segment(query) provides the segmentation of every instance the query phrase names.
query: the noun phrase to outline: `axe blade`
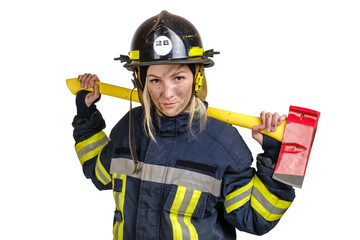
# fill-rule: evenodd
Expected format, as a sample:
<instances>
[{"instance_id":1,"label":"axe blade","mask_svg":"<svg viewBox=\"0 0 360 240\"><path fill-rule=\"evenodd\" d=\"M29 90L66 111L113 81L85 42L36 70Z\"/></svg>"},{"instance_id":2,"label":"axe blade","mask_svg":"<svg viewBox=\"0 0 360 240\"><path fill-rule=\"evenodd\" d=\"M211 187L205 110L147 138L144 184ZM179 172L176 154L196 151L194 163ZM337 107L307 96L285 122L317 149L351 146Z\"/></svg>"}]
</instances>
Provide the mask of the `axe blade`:
<instances>
[{"instance_id":1,"label":"axe blade","mask_svg":"<svg viewBox=\"0 0 360 240\"><path fill-rule=\"evenodd\" d=\"M286 123L283 136L283 139L279 156L273 176L273 178L286 184L301 188L303 183L307 165L316 131L318 122L320 116L320 112L309 109L294 106L290 106L289 114Z\"/></svg>"}]
</instances>

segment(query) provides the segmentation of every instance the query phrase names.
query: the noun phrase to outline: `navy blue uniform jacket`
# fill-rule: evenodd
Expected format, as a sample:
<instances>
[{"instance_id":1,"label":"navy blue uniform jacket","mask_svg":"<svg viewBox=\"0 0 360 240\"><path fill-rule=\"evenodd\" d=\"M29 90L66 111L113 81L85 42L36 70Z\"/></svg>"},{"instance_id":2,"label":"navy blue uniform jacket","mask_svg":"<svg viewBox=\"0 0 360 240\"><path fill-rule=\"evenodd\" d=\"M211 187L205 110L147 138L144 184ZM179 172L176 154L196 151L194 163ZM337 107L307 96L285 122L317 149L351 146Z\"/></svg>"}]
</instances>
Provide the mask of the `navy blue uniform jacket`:
<instances>
[{"instance_id":1,"label":"navy blue uniform jacket","mask_svg":"<svg viewBox=\"0 0 360 240\"><path fill-rule=\"evenodd\" d=\"M271 178L273 170L258 162L256 168L252 167L252 155L239 133L233 126L209 117L205 129L194 138L188 132L188 114L182 113L173 118L153 117L157 144L147 137L142 127L143 109L139 107L132 110L136 151L142 169L137 173L133 173L134 164L130 153L129 140L129 114L125 115L112 130L109 139L104 132L105 122L94 105L87 111L88 117L76 116L73 122L76 151L86 177L91 179L95 186L101 190L112 189L115 202L115 209L113 231L114 239L207 239L236 239L236 229L254 234L261 235L271 230L289 207L295 196L293 188L278 182ZM266 136L263 145L264 152L260 158L276 161L279 150L280 143ZM195 133L197 126L196 121L194 125Z\"/></svg>"}]
</instances>

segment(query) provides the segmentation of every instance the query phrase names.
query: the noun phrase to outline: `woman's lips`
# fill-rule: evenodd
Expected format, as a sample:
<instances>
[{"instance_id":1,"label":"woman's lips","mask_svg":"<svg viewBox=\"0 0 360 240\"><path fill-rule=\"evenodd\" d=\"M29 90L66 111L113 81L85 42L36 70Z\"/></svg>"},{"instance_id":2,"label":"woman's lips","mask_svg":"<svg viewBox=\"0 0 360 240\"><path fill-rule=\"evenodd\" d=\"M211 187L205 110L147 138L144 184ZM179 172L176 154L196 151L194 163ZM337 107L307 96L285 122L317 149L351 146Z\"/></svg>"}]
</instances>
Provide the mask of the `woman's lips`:
<instances>
[{"instance_id":1,"label":"woman's lips","mask_svg":"<svg viewBox=\"0 0 360 240\"><path fill-rule=\"evenodd\" d=\"M163 103L164 106L169 108L170 107L176 106L174 105L177 103Z\"/></svg>"}]
</instances>

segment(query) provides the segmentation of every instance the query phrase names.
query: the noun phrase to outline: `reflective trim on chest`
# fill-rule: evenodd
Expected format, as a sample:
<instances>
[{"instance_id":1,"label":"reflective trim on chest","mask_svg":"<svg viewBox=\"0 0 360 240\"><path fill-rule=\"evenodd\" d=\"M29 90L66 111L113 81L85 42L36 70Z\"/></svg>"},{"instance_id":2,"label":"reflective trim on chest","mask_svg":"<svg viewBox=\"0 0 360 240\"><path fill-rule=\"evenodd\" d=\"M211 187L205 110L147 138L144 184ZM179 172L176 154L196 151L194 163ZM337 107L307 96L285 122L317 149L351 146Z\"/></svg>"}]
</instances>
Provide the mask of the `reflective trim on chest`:
<instances>
[{"instance_id":1,"label":"reflective trim on chest","mask_svg":"<svg viewBox=\"0 0 360 240\"><path fill-rule=\"evenodd\" d=\"M164 166L149 164L142 163L140 172L133 174L133 161L125 158L113 158L111 164L110 173L123 174L146 181L165 184L169 184L178 185L191 188L203 192L209 193L215 196L220 196L221 185L222 181L210 176L203 174L187 170Z\"/></svg>"}]
</instances>

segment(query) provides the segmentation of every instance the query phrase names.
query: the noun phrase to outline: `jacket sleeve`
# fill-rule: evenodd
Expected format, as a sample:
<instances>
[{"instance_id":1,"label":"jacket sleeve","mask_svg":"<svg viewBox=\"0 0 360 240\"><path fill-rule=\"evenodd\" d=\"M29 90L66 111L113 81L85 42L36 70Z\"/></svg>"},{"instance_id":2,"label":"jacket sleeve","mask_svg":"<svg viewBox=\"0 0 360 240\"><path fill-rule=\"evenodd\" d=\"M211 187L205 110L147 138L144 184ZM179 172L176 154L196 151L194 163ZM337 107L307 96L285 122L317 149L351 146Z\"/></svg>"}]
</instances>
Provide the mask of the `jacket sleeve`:
<instances>
[{"instance_id":1,"label":"jacket sleeve","mask_svg":"<svg viewBox=\"0 0 360 240\"><path fill-rule=\"evenodd\" d=\"M276 163L280 149L281 143L269 137L265 136L263 146L264 153L257 156L257 171L251 167L251 153L243 154L236 162L235 166L232 167L224 177L224 192L225 197L224 206L224 218L239 230L258 235L262 235L268 232L275 227L283 215L290 206L295 197L295 192L293 187L284 184L272 179L273 169Z\"/></svg>"},{"instance_id":2,"label":"jacket sleeve","mask_svg":"<svg viewBox=\"0 0 360 240\"><path fill-rule=\"evenodd\" d=\"M100 112L99 112L94 104L89 107L85 105L84 101L87 91L81 91L76 95L77 114L74 119L72 125L74 128L73 135L75 142L75 150L82 166L85 177L92 180L95 186L100 190L111 189L110 163L111 159L112 143L103 130L105 127L105 122Z\"/></svg>"}]
</instances>

